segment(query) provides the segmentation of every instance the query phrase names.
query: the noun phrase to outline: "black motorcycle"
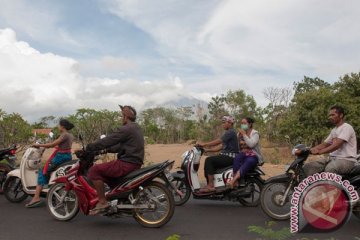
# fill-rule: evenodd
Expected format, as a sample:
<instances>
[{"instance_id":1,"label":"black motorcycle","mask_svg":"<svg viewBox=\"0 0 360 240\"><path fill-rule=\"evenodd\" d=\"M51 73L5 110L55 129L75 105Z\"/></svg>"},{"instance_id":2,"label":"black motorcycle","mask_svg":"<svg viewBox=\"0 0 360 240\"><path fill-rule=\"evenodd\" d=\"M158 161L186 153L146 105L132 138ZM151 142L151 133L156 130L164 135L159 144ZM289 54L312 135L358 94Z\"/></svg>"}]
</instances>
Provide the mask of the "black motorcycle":
<instances>
[{"instance_id":1,"label":"black motorcycle","mask_svg":"<svg viewBox=\"0 0 360 240\"><path fill-rule=\"evenodd\" d=\"M200 159L204 152L203 147L195 146L190 150L185 152L183 156L183 161L181 166L181 170L172 173L173 178L172 180L172 184L177 187L177 191L173 191L176 206L184 205L189 199L192 193L194 199L224 200L237 201L245 206L252 207L258 206L260 202L260 193L264 183L262 176L265 175L259 166L248 173L245 177L245 187L238 187L234 189L230 189L226 187L226 184L230 182L233 176L233 171L232 166L217 170L214 176L214 184L216 191L212 192L204 193L200 191L200 181L198 176L198 172L200 163Z\"/></svg>"},{"instance_id":2,"label":"black motorcycle","mask_svg":"<svg viewBox=\"0 0 360 240\"><path fill-rule=\"evenodd\" d=\"M3 191L2 187L4 182L5 182L7 173L14 169L15 168L16 160L16 145L12 145L12 146L8 148L0 149L0 194L4 192Z\"/></svg>"},{"instance_id":3,"label":"black motorcycle","mask_svg":"<svg viewBox=\"0 0 360 240\"><path fill-rule=\"evenodd\" d=\"M286 220L290 218L291 198L295 187L303 181L306 177L303 166L308 157L311 153L309 148L302 144L298 144L292 151L295 156L295 159L287 169L284 174L269 178L266 182L261 192L260 198L263 211L270 217L276 220ZM360 194L360 165L358 165L348 174L342 177L350 182L350 184L354 186L356 191ZM357 201L353 207L353 214L360 218L360 201Z\"/></svg>"}]
</instances>

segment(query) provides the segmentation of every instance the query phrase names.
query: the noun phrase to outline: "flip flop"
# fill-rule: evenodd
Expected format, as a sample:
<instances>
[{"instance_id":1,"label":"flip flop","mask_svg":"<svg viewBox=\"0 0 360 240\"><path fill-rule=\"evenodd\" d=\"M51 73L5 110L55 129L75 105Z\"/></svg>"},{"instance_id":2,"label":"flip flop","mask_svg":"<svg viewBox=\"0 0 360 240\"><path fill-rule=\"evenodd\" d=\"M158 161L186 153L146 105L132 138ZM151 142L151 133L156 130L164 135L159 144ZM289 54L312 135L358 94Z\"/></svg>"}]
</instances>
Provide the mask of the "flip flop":
<instances>
[{"instance_id":1,"label":"flip flop","mask_svg":"<svg viewBox=\"0 0 360 240\"><path fill-rule=\"evenodd\" d=\"M40 200L32 203L29 203L24 206L27 208L34 208L38 207L42 205L42 201Z\"/></svg>"},{"instance_id":2,"label":"flip flop","mask_svg":"<svg viewBox=\"0 0 360 240\"><path fill-rule=\"evenodd\" d=\"M93 216L103 212L111 206L109 205L105 206L97 206L91 210L90 209L89 215Z\"/></svg>"},{"instance_id":3,"label":"flip flop","mask_svg":"<svg viewBox=\"0 0 360 240\"><path fill-rule=\"evenodd\" d=\"M203 187L205 188L200 188L199 191L201 193L209 193L214 192L217 190L215 188Z\"/></svg>"}]
</instances>

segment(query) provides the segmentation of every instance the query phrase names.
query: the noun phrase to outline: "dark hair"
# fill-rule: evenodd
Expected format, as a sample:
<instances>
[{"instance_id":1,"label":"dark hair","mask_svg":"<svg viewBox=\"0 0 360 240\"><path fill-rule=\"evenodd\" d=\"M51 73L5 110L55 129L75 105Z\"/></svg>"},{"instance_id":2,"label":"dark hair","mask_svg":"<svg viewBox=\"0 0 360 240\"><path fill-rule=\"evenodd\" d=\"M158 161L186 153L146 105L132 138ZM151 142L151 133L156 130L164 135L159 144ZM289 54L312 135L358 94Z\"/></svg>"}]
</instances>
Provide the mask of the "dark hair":
<instances>
[{"instance_id":1,"label":"dark hair","mask_svg":"<svg viewBox=\"0 0 360 240\"><path fill-rule=\"evenodd\" d=\"M119 105L120 108L122 112L130 121L134 122L136 121L137 113L135 109L131 106L128 105L124 106Z\"/></svg>"},{"instance_id":2,"label":"dark hair","mask_svg":"<svg viewBox=\"0 0 360 240\"><path fill-rule=\"evenodd\" d=\"M345 115L345 109L343 107L338 105L335 105L331 107L330 110L334 110L337 111L335 112L339 114L343 114L343 118Z\"/></svg>"},{"instance_id":3,"label":"dark hair","mask_svg":"<svg viewBox=\"0 0 360 240\"><path fill-rule=\"evenodd\" d=\"M254 119L250 117L247 117L243 119L247 119L246 120L249 124L251 128L253 125L254 122L255 124L255 120Z\"/></svg>"},{"instance_id":4,"label":"dark hair","mask_svg":"<svg viewBox=\"0 0 360 240\"><path fill-rule=\"evenodd\" d=\"M59 125L63 127L67 130L72 130L70 129L74 128L74 126L71 122L66 119L60 119L59 124Z\"/></svg>"}]
</instances>

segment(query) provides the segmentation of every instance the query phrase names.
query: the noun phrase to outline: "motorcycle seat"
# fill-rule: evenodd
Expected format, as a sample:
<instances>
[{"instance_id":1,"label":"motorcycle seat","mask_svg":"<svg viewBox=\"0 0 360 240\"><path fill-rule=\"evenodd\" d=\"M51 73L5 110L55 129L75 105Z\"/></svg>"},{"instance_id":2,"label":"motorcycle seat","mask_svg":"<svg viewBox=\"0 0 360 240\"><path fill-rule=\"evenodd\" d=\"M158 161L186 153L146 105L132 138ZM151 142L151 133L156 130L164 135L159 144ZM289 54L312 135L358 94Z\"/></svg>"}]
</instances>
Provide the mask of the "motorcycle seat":
<instances>
[{"instance_id":1,"label":"motorcycle seat","mask_svg":"<svg viewBox=\"0 0 360 240\"><path fill-rule=\"evenodd\" d=\"M128 174L121 178L127 179L130 179L140 175L144 173L152 171L152 170L157 168L162 165L162 163L158 163L160 164L157 164L146 167L138 169Z\"/></svg>"},{"instance_id":2,"label":"motorcycle seat","mask_svg":"<svg viewBox=\"0 0 360 240\"><path fill-rule=\"evenodd\" d=\"M220 174L233 168L231 167L233 166L229 166L224 168L218 169L214 172L216 173L214 174Z\"/></svg>"},{"instance_id":3,"label":"motorcycle seat","mask_svg":"<svg viewBox=\"0 0 360 240\"><path fill-rule=\"evenodd\" d=\"M264 172L259 168L261 167L257 166L255 168L249 171L246 175L249 176L259 175L260 171L262 173ZM232 169L232 166L229 166L224 168L218 169L215 171L215 174L219 174L224 173L224 172L229 170Z\"/></svg>"},{"instance_id":4,"label":"motorcycle seat","mask_svg":"<svg viewBox=\"0 0 360 240\"><path fill-rule=\"evenodd\" d=\"M165 162L161 163L138 169L124 176L122 176L118 178L109 178L110 182L109 183L109 187L111 184L111 188L113 188L115 186L125 182L130 179L134 178L143 174L147 172L149 172L159 167L164 164L164 163Z\"/></svg>"}]
</instances>

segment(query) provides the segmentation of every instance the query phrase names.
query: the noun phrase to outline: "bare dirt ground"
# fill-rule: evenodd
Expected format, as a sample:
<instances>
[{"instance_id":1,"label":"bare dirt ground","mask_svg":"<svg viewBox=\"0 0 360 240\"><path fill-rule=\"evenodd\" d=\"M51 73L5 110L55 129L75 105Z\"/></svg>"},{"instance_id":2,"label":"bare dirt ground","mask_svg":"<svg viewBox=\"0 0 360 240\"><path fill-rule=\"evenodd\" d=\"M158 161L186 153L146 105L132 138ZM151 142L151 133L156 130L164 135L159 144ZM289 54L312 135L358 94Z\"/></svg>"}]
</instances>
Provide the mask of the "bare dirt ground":
<instances>
[{"instance_id":1,"label":"bare dirt ground","mask_svg":"<svg viewBox=\"0 0 360 240\"><path fill-rule=\"evenodd\" d=\"M173 171L180 166L183 159L182 156L184 152L191 149L193 146L185 143L183 144L151 144L146 145L145 152L146 150L145 159L145 165L159 163L166 160L175 160L174 168ZM265 179L270 177L275 176L284 172L285 165L290 163L294 159L290 154L290 150L286 148L262 148L262 152L264 156L265 163L262 168L266 175L264 177ZM201 158L199 174L201 180L204 181L204 173L203 171L206 155ZM46 161L51 154L54 149L46 149L43 156L43 161ZM107 161L115 159L115 155L111 154L104 160ZM80 149L80 145L75 143L73 146L73 150ZM23 153L17 153L19 162ZM72 158L76 158L75 154ZM272 164L274 163L282 163L280 164Z\"/></svg>"},{"instance_id":2,"label":"bare dirt ground","mask_svg":"<svg viewBox=\"0 0 360 240\"><path fill-rule=\"evenodd\" d=\"M157 163L166 160L170 159L171 160L175 160L174 170L175 168L180 167L182 160L182 156L184 152L191 149L193 145L185 144L155 144L151 145L146 145L146 163ZM266 162L266 155L265 157L265 163L262 168L266 175L265 178L269 178L269 177L281 174L284 172L285 164L279 164L277 165ZM203 180L205 179L203 169L206 156L203 156L201 159L199 174L200 178ZM267 151L272 151L270 150L263 149ZM289 160L291 162L291 156Z\"/></svg>"}]
</instances>

